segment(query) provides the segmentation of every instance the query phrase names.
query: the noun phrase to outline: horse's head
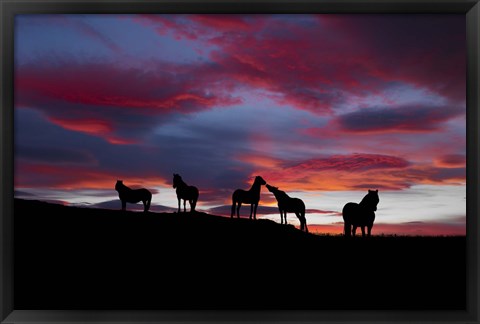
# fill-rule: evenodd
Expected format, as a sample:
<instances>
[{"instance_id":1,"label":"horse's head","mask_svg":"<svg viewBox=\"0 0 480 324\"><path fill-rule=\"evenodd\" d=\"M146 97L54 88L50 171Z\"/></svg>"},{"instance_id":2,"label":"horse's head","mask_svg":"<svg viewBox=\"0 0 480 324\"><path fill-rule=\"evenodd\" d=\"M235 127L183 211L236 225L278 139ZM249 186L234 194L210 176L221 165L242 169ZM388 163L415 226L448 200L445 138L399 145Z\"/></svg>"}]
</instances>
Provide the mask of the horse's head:
<instances>
[{"instance_id":1,"label":"horse's head","mask_svg":"<svg viewBox=\"0 0 480 324\"><path fill-rule=\"evenodd\" d=\"M368 191L367 195L363 198L362 202L364 206L369 208L375 211L377 210L377 206L379 202L378 189L376 190L368 190Z\"/></svg>"},{"instance_id":2,"label":"horse's head","mask_svg":"<svg viewBox=\"0 0 480 324\"><path fill-rule=\"evenodd\" d=\"M271 192L274 193L278 191L278 187L275 187L268 184L266 184L267 189Z\"/></svg>"},{"instance_id":3,"label":"horse's head","mask_svg":"<svg viewBox=\"0 0 480 324\"><path fill-rule=\"evenodd\" d=\"M181 178L179 174L175 174L174 172L173 177L173 188L176 188L178 184L179 180L181 180Z\"/></svg>"},{"instance_id":4,"label":"horse's head","mask_svg":"<svg viewBox=\"0 0 480 324\"><path fill-rule=\"evenodd\" d=\"M256 176L255 179L255 181L254 182L259 184L262 185L266 185L266 181L260 176Z\"/></svg>"},{"instance_id":5,"label":"horse's head","mask_svg":"<svg viewBox=\"0 0 480 324\"><path fill-rule=\"evenodd\" d=\"M117 190L123 186L123 180L117 180L116 184L115 185L115 190Z\"/></svg>"}]
</instances>

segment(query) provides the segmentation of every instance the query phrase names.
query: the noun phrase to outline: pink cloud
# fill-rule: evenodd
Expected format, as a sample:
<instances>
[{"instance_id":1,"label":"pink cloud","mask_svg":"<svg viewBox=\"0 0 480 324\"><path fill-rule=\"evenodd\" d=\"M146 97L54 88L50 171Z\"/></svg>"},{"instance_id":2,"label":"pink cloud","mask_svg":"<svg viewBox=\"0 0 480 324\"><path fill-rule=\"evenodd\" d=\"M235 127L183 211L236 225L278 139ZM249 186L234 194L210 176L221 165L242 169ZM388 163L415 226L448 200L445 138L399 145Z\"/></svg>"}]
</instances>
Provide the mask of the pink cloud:
<instances>
[{"instance_id":1,"label":"pink cloud","mask_svg":"<svg viewBox=\"0 0 480 324\"><path fill-rule=\"evenodd\" d=\"M163 67L157 70L153 65L145 69L122 67L114 64L62 62L20 66L17 70L15 81L15 107L31 107L43 111L51 122L66 129L102 137L114 144L126 144L136 142L117 133L119 129L127 129L139 122L144 130L154 126L153 117L157 116L162 117L174 113L189 113L208 109L218 106L227 106L239 103L240 99L234 97L220 85L210 86L215 81L209 73L205 74L195 66L176 66L171 64L155 62ZM198 72L200 77L193 78Z\"/></svg>"},{"instance_id":2,"label":"pink cloud","mask_svg":"<svg viewBox=\"0 0 480 324\"><path fill-rule=\"evenodd\" d=\"M464 168L466 165L466 159L465 155L455 154L449 154L447 155L443 155L436 158L434 162L436 166L446 168Z\"/></svg>"},{"instance_id":3,"label":"pink cloud","mask_svg":"<svg viewBox=\"0 0 480 324\"><path fill-rule=\"evenodd\" d=\"M378 92L390 82L404 82L415 87L428 89L441 96L448 96L453 102L463 101L465 92L464 43L460 20L454 17L409 17L400 19L373 15L369 18L346 15L297 16L298 20L265 15L255 16L231 15L181 15L177 17L155 16L141 17L151 22L155 21L162 26L163 33L167 30L183 39L201 38L207 45L213 45L219 50L213 50L211 58L227 75L245 86L267 90L281 103L289 104L318 113L327 113L346 100L345 95L352 94L360 97ZM453 27L448 34L442 33L447 18ZM406 29L415 29L416 38L407 37Z\"/></svg>"},{"instance_id":4,"label":"pink cloud","mask_svg":"<svg viewBox=\"0 0 480 324\"><path fill-rule=\"evenodd\" d=\"M17 69L15 86L19 105L31 103L31 97L49 99L62 100L66 102L90 105L111 106L119 108L139 108L138 113L146 113L150 110L155 112L170 111L189 112L218 105L227 105L239 102L212 89L208 91L209 87L204 83L211 81L202 77L193 79L191 73L195 74L195 67L177 66L162 62L157 62L161 69L156 70L154 66L143 69L122 67L114 64L105 64L92 62L86 63L65 62L63 63L23 66Z\"/></svg>"},{"instance_id":5,"label":"pink cloud","mask_svg":"<svg viewBox=\"0 0 480 324\"><path fill-rule=\"evenodd\" d=\"M116 180L121 179L128 186L134 188L143 187L152 188L156 186L170 184L169 180L163 178L156 175L145 176L145 174L139 174L134 171L129 173L125 172L105 171L95 167L64 165L53 165L42 163L35 163L23 161L15 165L15 188L45 188L63 190L90 189L112 189L113 193Z\"/></svg>"},{"instance_id":6,"label":"pink cloud","mask_svg":"<svg viewBox=\"0 0 480 324\"><path fill-rule=\"evenodd\" d=\"M373 169L398 168L406 168L409 164L409 162L401 158L390 156L375 154L354 154L350 155L334 155L327 158L322 158L309 160L290 166L297 171L306 170L315 170L319 171L324 170L333 170L354 172L359 171L367 171Z\"/></svg>"},{"instance_id":7,"label":"pink cloud","mask_svg":"<svg viewBox=\"0 0 480 324\"><path fill-rule=\"evenodd\" d=\"M412 163L402 158L393 156L373 154L352 154L350 155L335 155L295 162L280 160L274 161L268 160L266 165L262 159L255 158L250 161L255 171L251 174L261 174L266 181L287 191L294 190L319 191L356 190L378 189L383 190L404 190L415 184L463 184L466 177L465 168L444 168L429 164ZM248 164L247 156L243 161Z\"/></svg>"}]
</instances>

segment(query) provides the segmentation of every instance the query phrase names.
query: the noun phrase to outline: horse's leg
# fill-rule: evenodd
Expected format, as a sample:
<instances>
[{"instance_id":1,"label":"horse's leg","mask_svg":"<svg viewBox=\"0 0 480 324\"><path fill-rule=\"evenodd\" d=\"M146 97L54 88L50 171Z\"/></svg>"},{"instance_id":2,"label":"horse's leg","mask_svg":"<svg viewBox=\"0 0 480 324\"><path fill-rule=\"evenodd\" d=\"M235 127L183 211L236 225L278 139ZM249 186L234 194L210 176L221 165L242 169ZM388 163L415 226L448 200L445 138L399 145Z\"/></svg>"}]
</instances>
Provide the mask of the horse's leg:
<instances>
[{"instance_id":1,"label":"horse's leg","mask_svg":"<svg viewBox=\"0 0 480 324\"><path fill-rule=\"evenodd\" d=\"M346 237L350 237L351 235L351 227L350 223L349 223L345 221L344 222L344 234Z\"/></svg>"},{"instance_id":2,"label":"horse's leg","mask_svg":"<svg viewBox=\"0 0 480 324\"><path fill-rule=\"evenodd\" d=\"M242 203L240 202L238 202L236 213L237 214L237 218L239 218L239 211L241 207Z\"/></svg>"},{"instance_id":3,"label":"horse's leg","mask_svg":"<svg viewBox=\"0 0 480 324\"><path fill-rule=\"evenodd\" d=\"M302 219L301 214L299 212L295 212L295 214L300 222L300 230L303 231L304 229L304 223Z\"/></svg>"},{"instance_id":4,"label":"horse's leg","mask_svg":"<svg viewBox=\"0 0 480 324\"><path fill-rule=\"evenodd\" d=\"M365 237L365 226L362 225L360 228L361 228L362 236L363 237Z\"/></svg>"},{"instance_id":5,"label":"horse's leg","mask_svg":"<svg viewBox=\"0 0 480 324\"><path fill-rule=\"evenodd\" d=\"M144 212L148 212L150 205L151 198L149 199L147 199L149 198L145 199L144 204Z\"/></svg>"},{"instance_id":6,"label":"horse's leg","mask_svg":"<svg viewBox=\"0 0 480 324\"><path fill-rule=\"evenodd\" d=\"M369 225L368 228L368 237L372 236L371 235L371 230L373 226L374 225Z\"/></svg>"},{"instance_id":7,"label":"horse's leg","mask_svg":"<svg viewBox=\"0 0 480 324\"><path fill-rule=\"evenodd\" d=\"M254 208L254 204L251 204L251 208L250 215L249 219L252 219L253 210Z\"/></svg>"},{"instance_id":8,"label":"horse's leg","mask_svg":"<svg viewBox=\"0 0 480 324\"><path fill-rule=\"evenodd\" d=\"M301 221L303 224L303 228L306 233L308 233L307 222L306 223L305 211L303 210L304 211L300 212L301 217Z\"/></svg>"},{"instance_id":9,"label":"horse's leg","mask_svg":"<svg viewBox=\"0 0 480 324\"><path fill-rule=\"evenodd\" d=\"M178 213L180 213L181 209L181 198L177 198L178 200Z\"/></svg>"},{"instance_id":10,"label":"horse's leg","mask_svg":"<svg viewBox=\"0 0 480 324\"><path fill-rule=\"evenodd\" d=\"M354 236L355 238L357 226L356 225L352 225L352 236Z\"/></svg>"},{"instance_id":11,"label":"horse's leg","mask_svg":"<svg viewBox=\"0 0 480 324\"><path fill-rule=\"evenodd\" d=\"M196 206L197 202L197 198L194 198L192 201L192 211L195 211Z\"/></svg>"},{"instance_id":12,"label":"horse's leg","mask_svg":"<svg viewBox=\"0 0 480 324\"><path fill-rule=\"evenodd\" d=\"M254 220L256 220L256 215L258 204L259 203L255 204L254 205Z\"/></svg>"},{"instance_id":13,"label":"horse's leg","mask_svg":"<svg viewBox=\"0 0 480 324\"><path fill-rule=\"evenodd\" d=\"M184 204L183 203L184 206L184 214L186 211L186 199L183 200Z\"/></svg>"},{"instance_id":14,"label":"horse's leg","mask_svg":"<svg viewBox=\"0 0 480 324\"><path fill-rule=\"evenodd\" d=\"M126 201L124 200L121 201L122 205L122 211L125 211L126 209Z\"/></svg>"}]
</instances>

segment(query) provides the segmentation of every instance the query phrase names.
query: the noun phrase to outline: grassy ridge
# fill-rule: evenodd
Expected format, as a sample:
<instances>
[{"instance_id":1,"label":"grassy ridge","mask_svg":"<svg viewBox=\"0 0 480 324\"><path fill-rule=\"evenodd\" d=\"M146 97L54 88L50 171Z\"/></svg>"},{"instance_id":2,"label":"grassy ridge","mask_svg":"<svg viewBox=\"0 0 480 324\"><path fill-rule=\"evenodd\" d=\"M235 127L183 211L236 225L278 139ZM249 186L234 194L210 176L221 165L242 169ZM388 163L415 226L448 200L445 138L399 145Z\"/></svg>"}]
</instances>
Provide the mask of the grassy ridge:
<instances>
[{"instance_id":1,"label":"grassy ridge","mask_svg":"<svg viewBox=\"0 0 480 324\"><path fill-rule=\"evenodd\" d=\"M233 219L205 214L136 213L99 209L77 208L15 199L15 309L23 309L281 309L463 309L465 304L465 237L378 237L349 239L339 236L322 236L303 233L293 227L266 220Z\"/></svg>"}]
</instances>

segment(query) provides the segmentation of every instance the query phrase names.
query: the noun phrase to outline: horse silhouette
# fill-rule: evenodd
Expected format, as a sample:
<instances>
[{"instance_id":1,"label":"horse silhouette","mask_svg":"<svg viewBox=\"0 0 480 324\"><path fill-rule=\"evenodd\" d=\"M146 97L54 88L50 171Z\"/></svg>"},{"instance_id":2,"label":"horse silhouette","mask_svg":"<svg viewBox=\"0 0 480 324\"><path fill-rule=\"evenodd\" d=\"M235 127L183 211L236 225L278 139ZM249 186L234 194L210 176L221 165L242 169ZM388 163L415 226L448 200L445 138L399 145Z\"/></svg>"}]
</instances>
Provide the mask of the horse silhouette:
<instances>
[{"instance_id":1,"label":"horse silhouette","mask_svg":"<svg viewBox=\"0 0 480 324\"><path fill-rule=\"evenodd\" d=\"M301 231L309 232L308 231L305 214L305 204L301 199L297 198L293 198L288 195L285 191L280 190L276 187L266 184L267 189L274 194L275 198L276 198L281 218L281 224L283 224L284 219L287 225L287 212L291 212L295 213L300 222L300 227Z\"/></svg>"},{"instance_id":2,"label":"horse silhouette","mask_svg":"<svg viewBox=\"0 0 480 324\"><path fill-rule=\"evenodd\" d=\"M179 174L173 173L173 188L176 188L176 193L178 201L178 213L180 213L181 207L181 199L185 200L184 201L184 212L186 212L186 202L188 199L190 206L190 210L192 213L195 209L198 199L199 195L199 191L197 187L188 185L184 182Z\"/></svg>"},{"instance_id":3,"label":"horse silhouette","mask_svg":"<svg viewBox=\"0 0 480 324\"><path fill-rule=\"evenodd\" d=\"M375 212L377 209L377 205L379 202L378 190L368 190L367 194L360 203L348 202L343 208L342 213L344 221L344 232L345 236L350 237L351 235L355 236L357 227L360 227L362 232L362 237L365 237L365 226L368 230L367 236L371 236L371 231L375 218Z\"/></svg>"},{"instance_id":4,"label":"horse silhouette","mask_svg":"<svg viewBox=\"0 0 480 324\"><path fill-rule=\"evenodd\" d=\"M252 219L252 213L255 220L256 218L256 213L260 197L261 186L266 184L266 181L260 176L256 176L251 188L247 191L242 189L235 190L232 196L231 218L233 218L236 209L237 218L239 218L239 211L242 203L251 204L250 219Z\"/></svg>"},{"instance_id":5,"label":"horse silhouette","mask_svg":"<svg viewBox=\"0 0 480 324\"><path fill-rule=\"evenodd\" d=\"M117 180L115 187L115 189L118 193L121 201L122 206L122 210L125 211L126 209L126 203L137 203L142 201L144 206L144 212L148 212L151 202L152 195L150 191L144 188L138 189L132 189L123 184L123 180Z\"/></svg>"}]
</instances>

